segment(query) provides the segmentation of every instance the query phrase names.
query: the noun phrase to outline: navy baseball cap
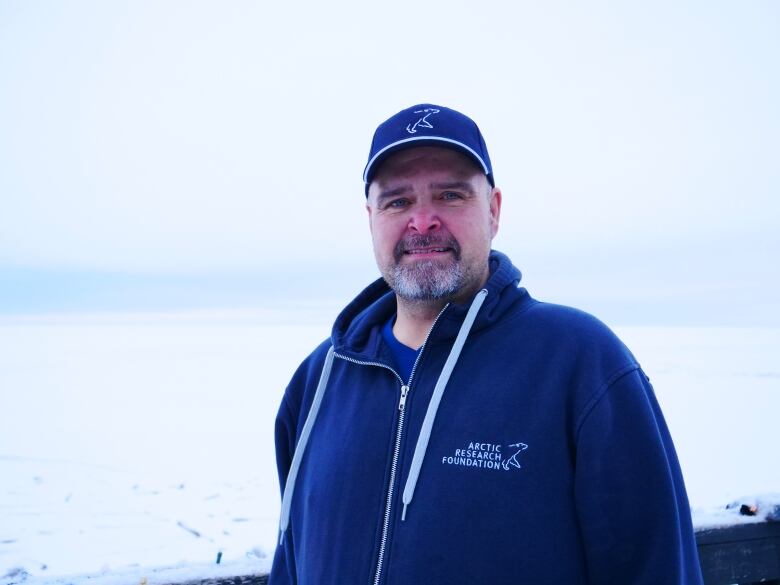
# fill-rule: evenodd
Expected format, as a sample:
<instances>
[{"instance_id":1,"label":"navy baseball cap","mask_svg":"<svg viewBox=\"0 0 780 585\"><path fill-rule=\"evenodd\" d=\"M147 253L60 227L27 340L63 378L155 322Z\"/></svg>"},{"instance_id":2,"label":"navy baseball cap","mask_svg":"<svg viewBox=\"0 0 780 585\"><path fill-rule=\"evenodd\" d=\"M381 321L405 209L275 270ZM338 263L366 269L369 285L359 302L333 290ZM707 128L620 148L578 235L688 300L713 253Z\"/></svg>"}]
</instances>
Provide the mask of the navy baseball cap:
<instances>
[{"instance_id":1,"label":"navy baseball cap","mask_svg":"<svg viewBox=\"0 0 780 585\"><path fill-rule=\"evenodd\" d=\"M367 163L363 174L366 196L370 185L379 167L386 158L402 150L422 146L439 146L453 149L469 157L478 167L482 169L491 185L495 186L492 168L486 145L481 133L475 122L463 114L450 108L429 104L419 104L401 111L379 125L374 134Z\"/></svg>"}]
</instances>

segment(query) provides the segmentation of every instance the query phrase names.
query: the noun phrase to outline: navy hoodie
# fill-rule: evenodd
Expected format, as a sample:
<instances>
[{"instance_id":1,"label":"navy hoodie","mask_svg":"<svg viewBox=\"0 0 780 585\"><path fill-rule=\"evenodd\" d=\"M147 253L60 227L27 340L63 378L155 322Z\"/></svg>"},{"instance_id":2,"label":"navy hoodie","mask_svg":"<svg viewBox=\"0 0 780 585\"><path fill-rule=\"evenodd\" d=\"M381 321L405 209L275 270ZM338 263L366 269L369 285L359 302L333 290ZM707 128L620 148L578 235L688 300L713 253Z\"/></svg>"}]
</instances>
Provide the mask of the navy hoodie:
<instances>
[{"instance_id":1,"label":"navy hoodie","mask_svg":"<svg viewBox=\"0 0 780 585\"><path fill-rule=\"evenodd\" d=\"M396 309L395 296L381 279L369 286L336 319L331 338L318 347L297 370L285 393L276 422L277 464L283 491L321 377L324 393L300 459L289 503L289 526L285 526L272 565L270 585L428 584L475 583L491 584L692 585L702 583L687 497L672 441L650 384L634 357L605 325L579 310L535 301L519 284L520 274L506 256L494 251L490 258L491 275L484 289L487 293L460 352L436 411L411 502L401 503L433 392L470 305L448 305L433 324L410 381L400 380L380 330ZM322 371L331 350L332 366Z\"/></svg>"}]
</instances>

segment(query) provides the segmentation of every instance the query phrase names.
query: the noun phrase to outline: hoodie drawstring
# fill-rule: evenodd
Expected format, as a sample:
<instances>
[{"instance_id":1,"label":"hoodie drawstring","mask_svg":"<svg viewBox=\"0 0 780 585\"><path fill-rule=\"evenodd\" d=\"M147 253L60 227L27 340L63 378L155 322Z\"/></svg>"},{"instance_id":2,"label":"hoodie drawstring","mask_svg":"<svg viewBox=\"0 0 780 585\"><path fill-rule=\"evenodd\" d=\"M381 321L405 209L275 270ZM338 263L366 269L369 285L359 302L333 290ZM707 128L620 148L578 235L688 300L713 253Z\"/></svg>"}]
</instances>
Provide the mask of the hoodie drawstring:
<instances>
[{"instance_id":1,"label":"hoodie drawstring","mask_svg":"<svg viewBox=\"0 0 780 585\"><path fill-rule=\"evenodd\" d=\"M334 349L332 345L328 350L313 401L299 438L285 485L280 516L280 546L283 542L284 534L289 524L291 502L300 465L310 434L318 413L330 374L334 358Z\"/></svg>"},{"instance_id":2,"label":"hoodie drawstring","mask_svg":"<svg viewBox=\"0 0 780 585\"><path fill-rule=\"evenodd\" d=\"M403 504L402 521L405 521L407 506L411 503L419 476L423 460L427 449L435 418L446 386L459 357L478 312L488 293L487 289L482 289L477 294L471 305L463 322L447 359L443 367L436 384L419 434L412 461L410 471L404 489L402 499Z\"/></svg>"}]
</instances>

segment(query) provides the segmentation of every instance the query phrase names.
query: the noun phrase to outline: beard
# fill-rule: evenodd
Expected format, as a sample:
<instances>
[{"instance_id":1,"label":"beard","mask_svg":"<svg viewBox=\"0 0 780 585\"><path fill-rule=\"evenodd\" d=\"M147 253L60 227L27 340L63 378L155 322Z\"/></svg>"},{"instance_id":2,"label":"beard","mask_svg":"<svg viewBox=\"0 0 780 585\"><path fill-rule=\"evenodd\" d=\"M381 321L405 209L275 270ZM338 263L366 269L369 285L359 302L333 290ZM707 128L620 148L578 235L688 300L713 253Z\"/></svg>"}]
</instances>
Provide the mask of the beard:
<instances>
[{"instance_id":1,"label":"beard","mask_svg":"<svg viewBox=\"0 0 780 585\"><path fill-rule=\"evenodd\" d=\"M455 296L463 287L466 280L461 262L461 249L457 241L450 236L410 236L399 241L394 250L394 264L382 270L383 276L388 284L395 292L398 297L408 300L419 301L445 299ZM452 256L439 259L428 259L408 262L403 262L407 250L419 247L428 247L447 248Z\"/></svg>"}]
</instances>

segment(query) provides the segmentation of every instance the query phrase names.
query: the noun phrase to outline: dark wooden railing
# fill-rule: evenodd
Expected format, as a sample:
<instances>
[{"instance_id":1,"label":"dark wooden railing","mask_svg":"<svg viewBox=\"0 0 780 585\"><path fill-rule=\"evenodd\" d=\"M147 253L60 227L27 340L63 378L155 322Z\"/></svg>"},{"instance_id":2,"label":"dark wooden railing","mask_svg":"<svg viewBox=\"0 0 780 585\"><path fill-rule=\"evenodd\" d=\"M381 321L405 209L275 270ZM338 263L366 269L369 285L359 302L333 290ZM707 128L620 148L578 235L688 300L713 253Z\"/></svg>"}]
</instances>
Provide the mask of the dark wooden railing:
<instances>
[{"instance_id":1,"label":"dark wooden railing","mask_svg":"<svg viewBox=\"0 0 780 585\"><path fill-rule=\"evenodd\" d=\"M764 522L760 523L739 525L722 528L697 531L696 536L705 585L741 585L759 583L766 585L780 585L780 522Z\"/></svg>"},{"instance_id":2,"label":"dark wooden railing","mask_svg":"<svg viewBox=\"0 0 780 585\"><path fill-rule=\"evenodd\" d=\"M268 581L268 575L252 575L248 576L223 577L211 579L188 581L180 583L176 583L175 585L267 585Z\"/></svg>"}]
</instances>

